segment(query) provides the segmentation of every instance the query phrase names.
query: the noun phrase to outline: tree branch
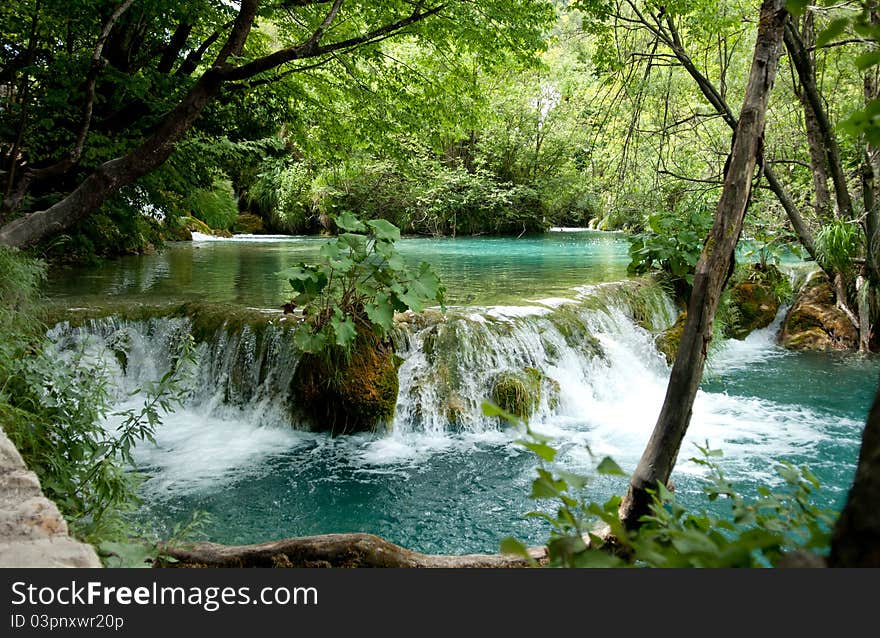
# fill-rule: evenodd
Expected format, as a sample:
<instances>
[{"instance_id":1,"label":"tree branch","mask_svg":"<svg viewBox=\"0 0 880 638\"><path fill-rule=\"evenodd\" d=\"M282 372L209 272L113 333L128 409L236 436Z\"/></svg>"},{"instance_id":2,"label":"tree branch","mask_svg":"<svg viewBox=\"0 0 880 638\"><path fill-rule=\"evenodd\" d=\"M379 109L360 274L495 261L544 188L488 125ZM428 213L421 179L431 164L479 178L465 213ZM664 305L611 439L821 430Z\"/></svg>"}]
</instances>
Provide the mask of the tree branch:
<instances>
[{"instance_id":1,"label":"tree branch","mask_svg":"<svg viewBox=\"0 0 880 638\"><path fill-rule=\"evenodd\" d=\"M294 60L314 57L364 44L375 42L386 38L398 32L407 26L414 24L440 12L446 5L442 4L424 11L417 9L407 17L385 25L360 36L322 46L319 41L322 33L318 33L318 40L314 40L314 35L305 42L299 45L280 50L238 67L224 69L222 76L225 81L234 81L246 79Z\"/></svg>"}]
</instances>

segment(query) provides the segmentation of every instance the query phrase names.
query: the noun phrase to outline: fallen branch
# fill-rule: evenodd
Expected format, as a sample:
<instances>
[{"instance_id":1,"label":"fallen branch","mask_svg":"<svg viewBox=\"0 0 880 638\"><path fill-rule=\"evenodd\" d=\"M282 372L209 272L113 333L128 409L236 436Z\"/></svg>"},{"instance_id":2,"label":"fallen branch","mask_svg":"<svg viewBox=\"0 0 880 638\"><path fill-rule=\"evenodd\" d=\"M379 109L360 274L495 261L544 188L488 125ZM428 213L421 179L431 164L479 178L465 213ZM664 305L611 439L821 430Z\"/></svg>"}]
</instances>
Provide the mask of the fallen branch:
<instances>
[{"instance_id":1,"label":"fallen branch","mask_svg":"<svg viewBox=\"0 0 880 638\"><path fill-rule=\"evenodd\" d=\"M251 545L231 546L207 542L200 542L185 546L173 545L160 546L160 556L174 558L177 562L159 559L157 567L280 567L291 568L314 567L342 567L359 568L374 567L397 568L521 568L531 566L527 560L519 556L502 554L436 555L418 553L401 547L375 535L363 533L349 533L294 538ZM547 562L547 548L538 547L529 549L530 557L540 565Z\"/></svg>"}]
</instances>

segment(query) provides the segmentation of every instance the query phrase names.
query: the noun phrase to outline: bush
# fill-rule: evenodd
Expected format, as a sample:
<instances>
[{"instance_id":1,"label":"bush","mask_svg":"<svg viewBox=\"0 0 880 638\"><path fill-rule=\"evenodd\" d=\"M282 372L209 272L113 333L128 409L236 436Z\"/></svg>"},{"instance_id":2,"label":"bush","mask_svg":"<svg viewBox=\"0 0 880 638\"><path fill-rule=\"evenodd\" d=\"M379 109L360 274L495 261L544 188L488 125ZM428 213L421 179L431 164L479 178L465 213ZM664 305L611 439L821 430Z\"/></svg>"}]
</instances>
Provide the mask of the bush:
<instances>
[{"instance_id":1,"label":"bush","mask_svg":"<svg viewBox=\"0 0 880 638\"><path fill-rule=\"evenodd\" d=\"M682 281L692 286L695 267L698 261L707 235L712 225L712 215L708 208L697 206L688 206L682 211L649 215L647 231L631 236L630 241L630 253L631 261L627 271L631 274L643 274L653 270L668 274L675 281Z\"/></svg>"},{"instance_id":2,"label":"bush","mask_svg":"<svg viewBox=\"0 0 880 638\"><path fill-rule=\"evenodd\" d=\"M238 215L238 207L231 181L224 179L216 179L210 189L200 189L195 191L187 201L194 217L203 221L211 228L217 230L230 230Z\"/></svg>"},{"instance_id":3,"label":"bush","mask_svg":"<svg viewBox=\"0 0 880 638\"><path fill-rule=\"evenodd\" d=\"M132 446L139 440L151 440L160 414L183 396L178 379L190 359L188 342L183 344L174 368L147 391L148 397L141 409L115 414L122 422L115 432L107 432L101 424L110 413L110 395L108 373L100 359L96 360L83 349L59 351L41 332L39 287L44 271L43 265L16 252L0 247L0 423L28 465L39 477L44 493L56 503L75 534L89 541L123 537L127 528L120 517L136 503L137 475L130 472Z\"/></svg>"},{"instance_id":4,"label":"bush","mask_svg":"<svg viewBox=\"0 0 880 638\"><path fill-rule=\"evenodd\" d=\"M489 174L481 171L471 173L462 168L441 168L434 176L426 189L414 204L413 219L413 230L419 234L442 235L517 234L544 232L548 226L543 204L537 191L528 186L495 182Z\"/></svg>"}]
</instances>

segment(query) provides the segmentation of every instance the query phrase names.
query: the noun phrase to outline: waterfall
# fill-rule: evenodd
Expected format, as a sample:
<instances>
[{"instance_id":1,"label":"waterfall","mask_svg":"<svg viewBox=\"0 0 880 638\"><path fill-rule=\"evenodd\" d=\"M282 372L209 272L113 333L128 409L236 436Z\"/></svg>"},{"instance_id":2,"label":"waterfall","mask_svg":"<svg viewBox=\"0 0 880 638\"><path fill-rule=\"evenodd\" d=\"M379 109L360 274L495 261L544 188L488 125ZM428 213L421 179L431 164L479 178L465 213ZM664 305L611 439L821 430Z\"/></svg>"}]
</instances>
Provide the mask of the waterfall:
<instances>
[{"instance_id":1,"label":"waterfall","mask_svg":"<svg viewBox=\"0 0 880 638\"><path fill-rule=\"evenodd\" d=\"M373 471L398 471L401 463L420 463L439 451L486 444L508 446L517 435L498 419L485 417L480 407L503 375L529 375L538 390L530 425L559 441L560 461L577 470L589 470L594 455L612 455L627 471L635 465L662 404L670 368L653 343L657 334L674 323L678 310L659 285L639 280L583 287L575 299L547 299L520 307L464 307L399 317L394 340L402 360L397 408L391 431L332 439L309 432L296 421L288 387L298 360L290 325L277 321L277 315L251 316L251 320L205 319L203 308L188 315L129 320L112 317L56 326L49 333L59 355L82 348L104 363L121 409L135 409L144 399L137 391L169 370L176 343L187 334L196 335L195 366L187 382L188 397L184 406L168 416L156 435L157 445L139 445L136 456L154 494L191 492L267 472L273 458L288 458L292 450L318 450L323 457L345 458ZM744 475L772 477L769 461L787 453L803 453L826 439L827 416L795 404L701 389L677 474L702 471L686 460L694 451L693 444L708 441L725 449L730 467L739 466ZM775 346L775 335L783 310L774 324L742 341L729 341L711 354L706 379L746 366L760 367L776 358L793 356ZM839 422L848 429L859 424Z\"/></svg>"}]
</instances>

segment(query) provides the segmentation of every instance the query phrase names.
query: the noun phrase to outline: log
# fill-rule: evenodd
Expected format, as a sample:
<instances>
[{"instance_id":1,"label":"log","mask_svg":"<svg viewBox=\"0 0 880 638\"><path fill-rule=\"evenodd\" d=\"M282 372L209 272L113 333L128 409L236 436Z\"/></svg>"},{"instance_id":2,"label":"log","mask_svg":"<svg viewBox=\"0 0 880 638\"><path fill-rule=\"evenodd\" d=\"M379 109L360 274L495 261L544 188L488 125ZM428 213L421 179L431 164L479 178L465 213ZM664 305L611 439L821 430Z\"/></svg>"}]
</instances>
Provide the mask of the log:
<instances>
[{"instance_id":1,"label":"log","mask_svg":"<svg viewBox=\"0 0 880 638\"><path fill-rule=\"evenodd\" d=\"M316 567L360 568L529 568L533 564L521 556L501 554L435 555L418 553L399 546L373 534L361 533L346 533L293 538L250 545L230 546L208 542L200 542L187 545L161 545L157 567L230 567L234 568L255 567L311 568ZM530 558L540 566L547 563L547 550L543 547L529 548ZM178 562L164 560L160 557L171 557Z\"/></svg>"}]
</instances>

